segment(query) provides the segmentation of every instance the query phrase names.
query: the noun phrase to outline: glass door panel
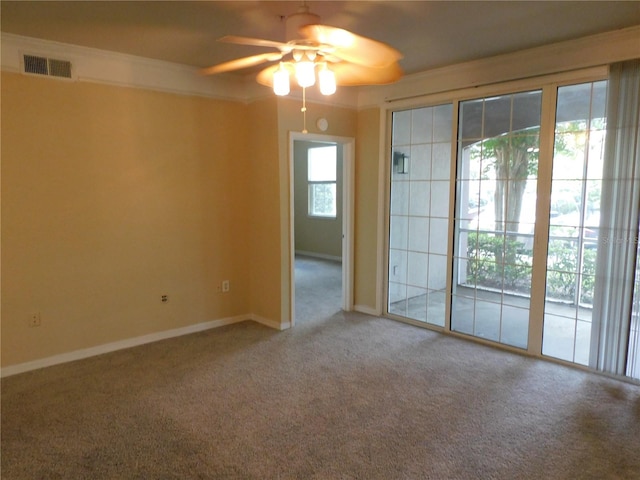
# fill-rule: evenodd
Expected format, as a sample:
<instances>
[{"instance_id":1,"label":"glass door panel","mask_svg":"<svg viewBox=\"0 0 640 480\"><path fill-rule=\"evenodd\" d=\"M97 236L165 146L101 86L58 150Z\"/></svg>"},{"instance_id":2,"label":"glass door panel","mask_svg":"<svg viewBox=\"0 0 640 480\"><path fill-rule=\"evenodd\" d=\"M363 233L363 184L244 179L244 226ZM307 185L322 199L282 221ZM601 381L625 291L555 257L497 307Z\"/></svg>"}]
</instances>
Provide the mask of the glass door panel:
<instances>
[{"instance_id":1,"label":"glass door panel","mask_svg":"<svg viewBox=\"0 0 640 480\"><path fill-rule=\"evenodd\" d=\"M393 113L392 128L391 186L389 254L388 313L440 326L445 325L445 310L448 234L448 221L450 214L450 196L452 105L443 105L396 112Z\"/></svg>"},{"instance_id":2,"label":"glass door panel","mask_svg":"<svg viewBox=\"0 0 640 480\"><path fill-rule=\"evenodd\" d=\"M457 195L451 325L452 330L520 348L527 349L535 219L540 122L542 91L535 91L460 102L457 175L456 187Z\"/></svg>"},{"instance_id":3,"label":"glass door panel","mask_svg":"<svg viewBox=\"0 0 640 480\"><path fill-rule=\"evenodd\" d=\"M589 363L598 237L606 123L605 103L607 86L605 81L562 87L558 88L550 212L544 321L542 354L585 365Z\"/></svg>"}]
</instances>

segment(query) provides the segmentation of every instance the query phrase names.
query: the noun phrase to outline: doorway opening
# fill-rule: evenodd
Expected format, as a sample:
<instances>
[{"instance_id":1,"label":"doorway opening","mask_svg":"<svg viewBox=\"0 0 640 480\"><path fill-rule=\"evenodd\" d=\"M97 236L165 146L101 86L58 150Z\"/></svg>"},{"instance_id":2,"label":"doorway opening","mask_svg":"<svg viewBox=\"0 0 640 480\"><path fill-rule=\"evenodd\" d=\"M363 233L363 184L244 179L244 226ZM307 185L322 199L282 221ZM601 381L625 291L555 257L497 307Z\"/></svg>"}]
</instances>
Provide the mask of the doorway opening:
<instances>
[{"instance_id":1,"label":"doorway opening","mask_svg":"<svg viewBox=\"0 0 640 480\"><path fill-rule=\"evenodd\" d=\"M353 306L352 282L353 262L352 232L353 228L353 155L354 139L324 135L299 134L292 132L290 138L290 232L291 324L307 323L320 318L328 318L342 310L349 311Z\"/></svg>"}]
</instances>

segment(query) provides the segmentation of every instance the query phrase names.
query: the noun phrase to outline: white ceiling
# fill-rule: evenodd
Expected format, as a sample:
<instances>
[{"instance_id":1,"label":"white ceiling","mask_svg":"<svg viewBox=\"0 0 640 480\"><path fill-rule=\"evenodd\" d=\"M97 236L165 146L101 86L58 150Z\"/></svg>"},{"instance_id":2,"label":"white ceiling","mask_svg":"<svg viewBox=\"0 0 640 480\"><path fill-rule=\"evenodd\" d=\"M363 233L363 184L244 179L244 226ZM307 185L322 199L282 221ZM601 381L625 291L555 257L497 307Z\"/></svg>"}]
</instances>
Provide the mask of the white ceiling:
<instances>
[{"instance_id":1,"label":"white ceiling","mask_svg":"<svg viewBox=\"0 0 640 480\"><path fill-rule=\"evenodd\" d=\"M311 11L320 15L324 24L344 28L358 34L390 44L405 55L400 63L406 74L433 68L533 47L640 24L640 1L307 1ZM6 32L202 67L237 58L264 52L269 49L216 42L219 37L230 34L282 41L284 37L283 17L296 11L301 1L70 1L1 1L1 31Z\"/></svg>"}]
</instances>

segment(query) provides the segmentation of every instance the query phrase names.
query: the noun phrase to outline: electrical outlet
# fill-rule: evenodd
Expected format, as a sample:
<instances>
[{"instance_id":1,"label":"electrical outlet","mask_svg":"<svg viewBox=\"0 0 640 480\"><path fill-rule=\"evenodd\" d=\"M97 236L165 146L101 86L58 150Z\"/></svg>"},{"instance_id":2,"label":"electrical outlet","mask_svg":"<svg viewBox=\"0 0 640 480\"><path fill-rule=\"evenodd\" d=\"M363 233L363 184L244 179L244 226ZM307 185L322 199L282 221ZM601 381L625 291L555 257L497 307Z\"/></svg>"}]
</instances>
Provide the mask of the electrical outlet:
<instances>
[{"instance_id":1,"label":"electrical outlet","mask_svg":"<svg viewBox=\"0 0 640 480\"><path fill-rule=\"evenodd\" d=\"M169 296L165 294L161 296L161 302L163 303L167 303L169 300Z\"/></svg>"},{"instance_id":2,"label":"electrical outlet","mask_svg":"<svg viewBox=\"0 0 640 480\"><path fill-rule=\"evenodd\" d=\"M29 315L29 326L32 327L39 327L41 324L41 317L39 312L36 312Z\"/></svg>"},{"instance_id":3,"label":"electrical outlet","mask_svg":"<svg viewBox=\"0 0 640 480\"><path fill-rule=\"evenodd\" d=\"M222 292L225 293L229 292L230 290L230 284L229 280L226 280L222 281Z\"/></svg>"}]
</instances>

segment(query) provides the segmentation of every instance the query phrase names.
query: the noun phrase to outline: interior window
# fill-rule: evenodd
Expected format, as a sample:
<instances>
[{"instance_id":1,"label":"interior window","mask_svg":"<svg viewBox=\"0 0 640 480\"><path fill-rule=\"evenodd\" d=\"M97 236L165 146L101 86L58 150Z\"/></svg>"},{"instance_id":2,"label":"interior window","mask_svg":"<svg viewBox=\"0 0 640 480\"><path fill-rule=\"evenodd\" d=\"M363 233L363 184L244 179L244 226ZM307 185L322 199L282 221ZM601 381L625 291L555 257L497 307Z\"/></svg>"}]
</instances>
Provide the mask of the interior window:
<instances>
[{"instance_id":1,"label":"interior window","mask_svg":"<svg viewBox=\"0 0 640 480\"><path fill-rule=\"evenodd\" d=\"M320 217L327 217L336 218L336 194L337 168L337 147L333 145L322 147L312 148L308 150L308 212L309 216Z\"/></svg>"}]
</instances>

